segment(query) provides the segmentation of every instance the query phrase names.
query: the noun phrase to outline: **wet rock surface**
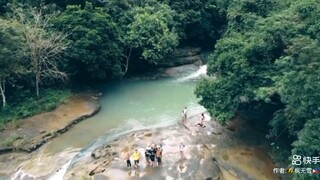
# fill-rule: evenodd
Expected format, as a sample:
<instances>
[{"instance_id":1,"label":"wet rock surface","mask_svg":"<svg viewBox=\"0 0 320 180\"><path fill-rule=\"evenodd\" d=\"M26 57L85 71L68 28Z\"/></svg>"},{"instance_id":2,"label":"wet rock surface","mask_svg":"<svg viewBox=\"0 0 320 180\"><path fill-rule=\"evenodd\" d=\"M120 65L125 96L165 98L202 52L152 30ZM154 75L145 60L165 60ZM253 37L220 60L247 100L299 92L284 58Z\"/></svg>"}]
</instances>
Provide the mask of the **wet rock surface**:
<instances>
[{"instance_id":1,"label":"wet rock surface","mask_svg":"<svg viewBox=\"0 0 320 180\"><path fill-rule=\"evenodd\" d=\"M43 113L26 119L20 120L17 128L13 130L4 130L0 131L0 139L3 141L0 144L0 154L6 153L14 151L21 151L30 152L35 150L45 143L49 140L66 131L80 121L84 119L94 115L99 111L100 107L96 99L92 98L92 95L82 94L81 96L80 94L73 97L65 104L60 105L60 106L51 112Z\"/></svg>"},{"instance_id":2,"label":"wet rock surface","mask_svg":"<svg viewBox=\"0 0 320 180\"><path fill-rule=\"evenodd\" d=\"M224 127L212 120L206 114L205 128L196 126L199 120L199 114L189 118L185 123L180 122L173 126L167 127L133 132L120 137L97 148L91 152L91 156L79 159L69 167L64 179L79 179L83 178L104 179L221 179L255 179L259 180L268 179L279 179L276 175L272 173L274 165L267 153L267 146L261 141L246 143L242 142L241 135L247 133L246 128L229 130L233 126L237 126L240 120L235 120L236 125L232 123ZM144 156L145 147L152 144L161 144L163 149L162 165L158 167L152 167L148 165ZM131 156L131 163L133 164L132 154L136 148L141 154L140 165L131 169L126 168L125 156L128 152ZM182 157L180 156L179 147L180 143L184 143L186 147Z\"/></svg>"},{"instance_id":3,"label":"wet rock surface","mask_svg":"<svg viewBox=\"0 0 320 180\"><path fill-rule=\"evenodd\" d=\"M206 55L202 52L200 47L182 47L184 48L179 48L173 51L171 55L169 56L167 60L160 65L154 68L151 68L141 73L137 76L130 77L129 79L134 80L154 80L162 78L174 78L186 76L190 74L190 72L194 72L198 70L200 66L204 65L204 62L208 61L205 59L207 59Z\"/></svg>"},{"instance_id":4,"label":"wet rock surface","mask_svg":"<svg viewBox=\"0 0 320 180\"><path fill-rule=\"evenodd\" d=\"M185 65L169 68L163 70L160 75L162 77L180 77L188 75L190 72L197 71L199 68L200 67L194 64L188 64L190 65Z\"/></svg>"},{"instance_id":5,"label":"wet rock surface","mask_svg":"<svg viewBox=\"0 0 320 180\"><path fill-rule=\"evenodd\" d=\"M133 80L154 80L164 78L178 78L186 76L190 74L190 72L194 72L197 71L202 64L200 61L195 61L197 62L189 64L181 65L173 67L159 68L154 70L150 72L145 72L136 77L131 77L128 79Z\"/></svg>"},{"instance_id":6,"label":"wet rock surface","mask_svg":"<svg viewBox=\"0 0 320 180\"><path fill-rule=\"evenodd\" d=\"M173 51L171 55L169 56L169 60L165 61L167 62L161 65L163 66L168 67L181 66L179 65L191 64L197 62L204 62L204 57L205 56L201 55L201 48L197 47L185 47L183 48L179 48Z\"/></svg>"},{"instance_id":7,"label":"wet rock surface","mask_svg":"<svg viewBox=\"0 0 320 180\"><path fill-rule=\"evenodd\" d=\"M245 179L255 179L259 180L270 179L280 179L271 171L275 166L268 155L268 145L263 134L252 128L248 128L247 124L239 118L232 121L225 126L222 126L217 123L206 114L205 128L196 126L201 115L197 114L189 118L185 123L179 122L176 124L168 127L136 131L123 135L116 135L115 139L109 140L97 148L93 150L89 147L82 149L70 149L54 155L46 154L41 148L31 153L20 152L0 155L0 178L13 175L19 179L48 179L52 176L54 180L67 179L171 179L218 179L222 180ZM163 150L163 164L159 167L151 167L147 165L144 155L145 147L152 144L162 144ZM72 104L72 110L78 115L92 109L96 104L95 98L86 96L85 98ZM138 168L127 169L124 157L126 153L133 154L134 149L138 149L141 154L140 165ZM39 126L36 131L25 131L30 134L34 133L41 138L50 137L51 133L50 128L57 128L51 118L51 123L45 125L50 127ZM57 114L51 114L51 116L72 118L66 111L72 111L65 107ZM186 146L183 157L180 157L179 146L182 141ZM88 153L83 156L78 156L84 151ZM18 134L17 140L20 140L23 135ZM58 174L62 175L57 178L53 175ZM86 100L87 103L81 104L82 100ZM133 160L131 155L131 162L133 165ZM56 123L61 125L61 121ZM67 164L71 161L71 165Z\"/></svg>"}]
</instances>

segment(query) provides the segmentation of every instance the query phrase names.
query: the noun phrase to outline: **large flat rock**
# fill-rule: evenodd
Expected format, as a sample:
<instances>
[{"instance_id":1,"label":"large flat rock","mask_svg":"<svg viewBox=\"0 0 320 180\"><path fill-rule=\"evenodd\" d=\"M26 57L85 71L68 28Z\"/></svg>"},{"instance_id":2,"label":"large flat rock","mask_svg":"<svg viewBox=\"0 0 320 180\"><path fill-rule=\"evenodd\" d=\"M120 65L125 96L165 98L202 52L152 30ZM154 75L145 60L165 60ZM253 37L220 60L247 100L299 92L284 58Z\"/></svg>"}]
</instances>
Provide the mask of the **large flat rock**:
<instances>
[{"instance_id":1,"label":"large flat rock","mask_svg":"<svg viewBox=\"0 0 320 180\"><path fill-rule=\"evenodd\" d=\"M180 122L176 125L164 128L137 131L122 136L97 148L91 152L91 156L81 159L77 159L69 168L65 175L65 179L79 179L83 178L104 179L157 179L161 180L172 179L229 179L254 179L258 180L279 179L276 175L271 172L275 165L269 157L266 149L261 148L262 144L241 143L241 139L237 139L238 135L245 132L235 130L231 131L215 122L206 114L205 128L196 126L200 115L190 116L185 123ZM163 148L163 164L159 167L152 167L147 164L144 156L145 148L151 144L161 144ZM141 153L140 166L136 168L127 169L124 158L126 153L132 154L136 148ZM182 141L186 146L183 157L180 157L179 146Z\"/></svg>"},{"instance_id":2,"label":"large flat rock","mask_svg":"<svg viewBox=\"0 0 320 180\"><path fill-rule=\"evenodd\" d=\"M16 129L12 129L4 130L0 132L0 138L2 142L0 145L0 153L5 153L13 151L23 151L30 152L36 149L45 143L50 139L66 131L78 122L84 119L93 115L99 111L100 106L96 100L89 95L75 95L66 103L59 106L53 111L44 113L28 118L19 121L18 127ZM14 141L9 144L4 142L11 140L9 139L14 137Z\"/></svg>"}]
</instances>

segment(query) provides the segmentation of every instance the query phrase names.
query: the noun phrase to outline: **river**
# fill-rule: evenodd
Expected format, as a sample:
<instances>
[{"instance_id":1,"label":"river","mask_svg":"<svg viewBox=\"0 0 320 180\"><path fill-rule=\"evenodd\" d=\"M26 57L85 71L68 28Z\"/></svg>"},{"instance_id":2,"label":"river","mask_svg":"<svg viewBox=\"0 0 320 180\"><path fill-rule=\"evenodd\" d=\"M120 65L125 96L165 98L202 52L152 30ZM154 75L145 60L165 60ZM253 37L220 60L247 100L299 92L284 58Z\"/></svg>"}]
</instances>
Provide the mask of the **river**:
<instances>
[{"instance_id":1,"label":"river","mask_svg":"<svg viewBox=\"0 0 320 180\"><path fill-rule=\"evenodd\" d=\"M188 107L189 112L196 114L206 110L198 104L198 100L194 94L196 85L196 81L190 80L199 76L205 72L205 66L194 72L189 72L187 76L176 78L168 78L153 80L125 80L120 82L96 86L103 94L98 101L102 107L98 114L81 122L66 132L43 146L30 161L23 165L24 168L20 169L13 177L13 179L22 179L27 177L31 178L35 176L44 175L43 169L46 165L47 161L53 162L62 167L67 168L66 164L70 163L75 156L79 156L88 152L106 141L110 136L115 137L125 133L141 129L163 127L175 124L181 118L181 114L184 107Z\"/></svg>"},{"instance_id":2,"label":"river","mask_svg":"<svg viewBox=\"0 0 320 180\"><path fill-rule=\"evenodd\" d=\"M101 87L100 88L104 95L99 100L102 108L98 114L80 123L66 133L62 134L59 138L56 138L47 145L45 152L50 153L57 153L62 151L66 148L80 148L85 146L102 135L111 130L120 132L129 130L132 131L147 127L151 128L167 126L177 122L181 115L181 112L186 105L191 111L195 113L204 110L197 104L197 100L193 92L195 88L195 82L180 82L170 79L163 79L154 81L148 80L124 81L120 83L109 84Z\"/></svg>"},{"instance_id":3,"label":"river","mask_svg":"<svg viewBox=\"0 0 320 180\"><path fill-rule=\"evenodd\" d=\"M79 161L88 158L92 151L103 144L124 135L137 130L150 129L175 125L181 118L182 111L184 107L188 108L189 116L200 113L206 110L198 104L198 100L194 94L197 81L191 80L206 73L206 66L202 66L199 70L191 71L180 77L151 80L126 80L116 83L100 85L96 88L100 90L103 94L99 100L102 108L98 114L81 122L65 133L55 138L36 151L31 154L31 159L20 164L16 171L11 177L12 180L44 179L55 180L59 180L63 178L67 170ZM227 173L222 170L225 179L242 179L248 175L253 177L260 177L260 179L275 179L276 177L272 173L273 163L268 155L267 148L268 144L263 134L248 126L241 124L236 124L237 129L230 133L226 132L216 137L214 141L210 140L210 142L219 145L219 149L215 149L215 154L219 161L226 164L222 166L233 168L236 171L239 167L230 167L241 163L241 168L247 175L240 175L241 178L235 178L234 173Z\"/></svg>"}]
</instances>

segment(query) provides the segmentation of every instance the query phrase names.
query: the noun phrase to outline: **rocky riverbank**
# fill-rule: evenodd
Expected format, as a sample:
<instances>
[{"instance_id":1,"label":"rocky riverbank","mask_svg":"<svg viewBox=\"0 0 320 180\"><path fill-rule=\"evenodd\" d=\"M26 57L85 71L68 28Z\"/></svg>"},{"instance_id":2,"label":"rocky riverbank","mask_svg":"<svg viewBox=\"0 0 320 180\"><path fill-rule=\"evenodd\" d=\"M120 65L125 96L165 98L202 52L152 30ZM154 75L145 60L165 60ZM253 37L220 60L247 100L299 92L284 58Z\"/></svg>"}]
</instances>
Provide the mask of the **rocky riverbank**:
<instances>
[{"instance_id":1,"label":"rocky riverbank","mask_svg":"<svg viewBox=\"0 0 320 180\"><path fill-rule=\"evenodd\" d=\"M49 140L66 131L75 124L84 119L92 116L100 110L100 106L97 102L97 97L87 94L77 95L71 98L69 102L60 106L52 112L43 113L39 115L17 121L17 126L13 129L9 129L0 131L0 154L16 151L32 152L38 148ZM201 54L201 48L197 48L185 47L174 51L171 57L172 59L165 67L167 68L160 68L156 70L158 72L150 72L145 74L139 75L138 79L153 79L171 77L179 77L185 75L190 72L197 70L203 61L203 57Z\"/></svg>"},{"instance_id":2,"label":"rocky riverbank","mask_svg":"<svg viewBox=\"0 0 320 180\"><path fill-rule=\"evenodd\" d=\"M105 140L104 144L95 149L96 146L89 146L84 149L67 149L60 153L51 155L45 153L43 149L29 153L20 152L0 155L0 177L10 177L14 174L15 179L54 179L87 179L224 179L228 180L239 179L280 179L272 171L275 166L268 154L269 146L263 134L248 126L241 118L237 118L226 126L219 125L206 114L206 128L195 127L199 119L199 114L189 118L185 124L180 123L164 128L157 128L134 131L124 135L115 134L115 139ZM16 149L29 152L39 147L48 140L64 132L81 120L95 114L100 107L95 98L89 95L79 95L71 99L69 103L59 106L55 111L39 115L22 121L14 132L14 140L11 147L2 146L3 152L8 152ZM146 146L154 143L163 145L163 166L154 168L146 165L144 157L144 150ZM197 70L199 66L194 64L177 67L167 68L156 75L159 77L179 77L187 75ZM142 155L140 167L127 170L124 158L125 153L133 154L134 149L138 149ZM185 156L181 159L178 146L182 142L186 145ZM0 137L12 137L3 131Z\"/></svg>"},{"instance_id":3,"label":"rocky riverbank","mask_svg":"<svg viewBox=\"0 0 320 180\"><path fill-rule=\"evenodd\" d=\"M91 152L91 156L87 156L76 160L76 162L70 165L65 176L66 179L77 179L93 177L96 179L200 179L224 179L228 180L237 179L257 179L261 180L268 179L278 179L272 170L275 166L268 155L268 146L263 139L263 135L258 132L250 132L251 136L249 136L245 125L241 119L236 119L230 124L224 127L214 121L210 121L209 115L206 115L206 128L195 127L198 120L198 115L190 118L184 125L180 123L171 127L154 129L137 131L117 138L110 142L106 142L105 144ZM163 165L160 167L151 167L146 165L144 154L144 148L152 143L157 144L162 144L163 148ZM142 155L140 167L127 170L124 158L126 153L132 154L134 149L138 149ZM182 141L186 146L185 156L181 159L178 146Z\"/></svg>"},{"instance_id":4,"label":"rocky riverbank","mask_svg":"<svg viewBox=\"0 0 320 180\"><path fill-rule=\"evenodd\" d=\"M33 151L38 148L49 140L53 138L66 131L80 121L94 115L99 111L100 107L99 103L96 100L97 98L91 95L85 94L74 95L67 103L61 105L57 108L51 112L44 113L28 118L19 121L15 129L9 129L0 131L0 137L1 141L0 146L0 153L6 153L14 151L20 151L29 152Z\"/></svg>"}]
</instances>

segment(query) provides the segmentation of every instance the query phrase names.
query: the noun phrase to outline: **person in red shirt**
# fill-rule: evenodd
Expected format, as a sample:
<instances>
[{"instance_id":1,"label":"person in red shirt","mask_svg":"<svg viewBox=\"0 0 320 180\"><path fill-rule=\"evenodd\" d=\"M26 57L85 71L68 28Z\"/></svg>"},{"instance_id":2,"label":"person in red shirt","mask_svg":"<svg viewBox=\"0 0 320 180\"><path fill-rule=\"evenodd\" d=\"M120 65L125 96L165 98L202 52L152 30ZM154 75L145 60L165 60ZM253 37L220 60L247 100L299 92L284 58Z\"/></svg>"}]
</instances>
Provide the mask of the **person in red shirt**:
<instances>
[{"instance_id":1,"label":"person in red shirt","mask_svg":"<svg viewBox=\"0 0 320 180\"><path fill-rule=\"evenodd\" d=\"M156 151L157 165L158 166L160 166L162 162L161 159L162 161L162 148L159 146L158 146Z\"/></svg>"}]
</instances>

